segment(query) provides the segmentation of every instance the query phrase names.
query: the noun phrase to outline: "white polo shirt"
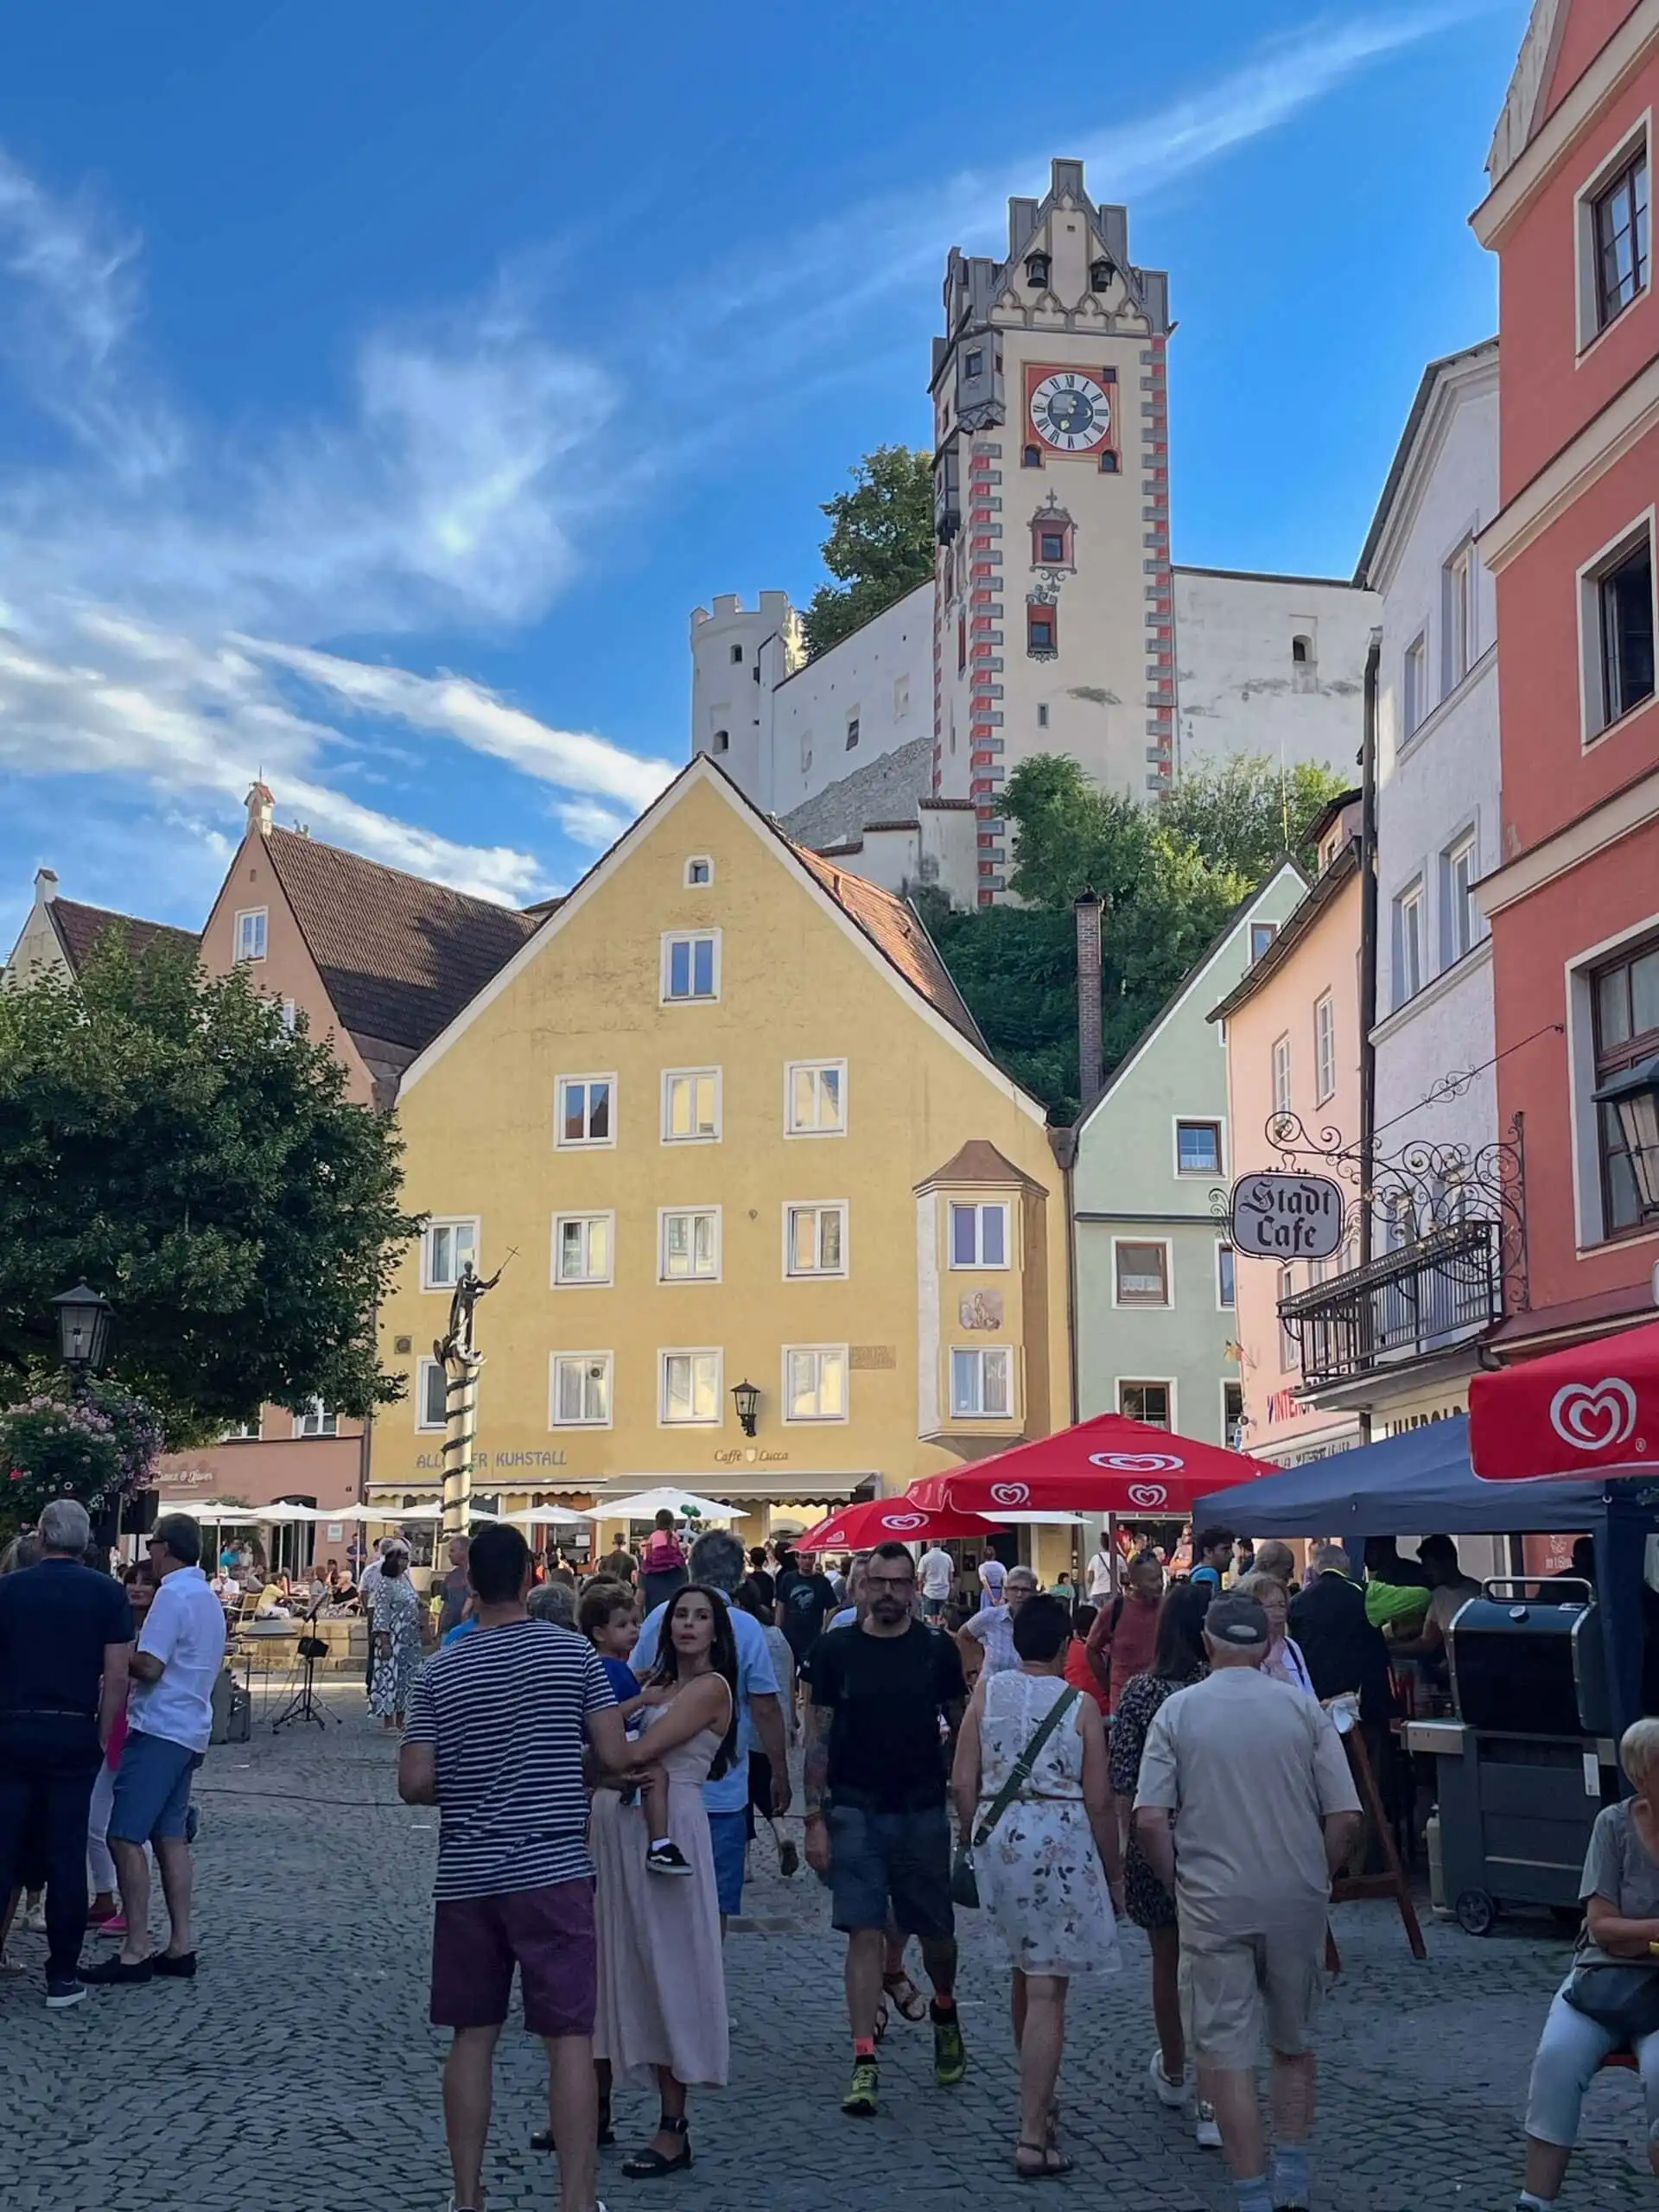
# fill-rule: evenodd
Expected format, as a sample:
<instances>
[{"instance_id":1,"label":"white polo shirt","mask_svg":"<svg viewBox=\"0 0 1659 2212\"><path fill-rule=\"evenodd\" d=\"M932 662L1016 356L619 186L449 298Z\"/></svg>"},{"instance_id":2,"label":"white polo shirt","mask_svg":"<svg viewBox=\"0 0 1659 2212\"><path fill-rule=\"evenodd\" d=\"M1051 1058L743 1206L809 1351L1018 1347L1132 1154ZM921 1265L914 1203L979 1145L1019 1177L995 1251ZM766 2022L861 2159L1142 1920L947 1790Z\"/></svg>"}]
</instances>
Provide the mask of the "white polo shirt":
<instances>
[{"instance_id":1,"label":"white polo shirt","mask_svg":"<svg viewBox=\"0 0 1659 2212\"><path fill-rule=\"evenodd\" d=\"M182 1745L195 1753L207 1749L212 1730L212 1694L227 1641L224 1610L199 1567L179 1567L164 1576L149 1607L137 1649L163 1662L162 1675L152 1683L134 1679L128 1707L132 1730Z\"/></svg>"}]
</instances>

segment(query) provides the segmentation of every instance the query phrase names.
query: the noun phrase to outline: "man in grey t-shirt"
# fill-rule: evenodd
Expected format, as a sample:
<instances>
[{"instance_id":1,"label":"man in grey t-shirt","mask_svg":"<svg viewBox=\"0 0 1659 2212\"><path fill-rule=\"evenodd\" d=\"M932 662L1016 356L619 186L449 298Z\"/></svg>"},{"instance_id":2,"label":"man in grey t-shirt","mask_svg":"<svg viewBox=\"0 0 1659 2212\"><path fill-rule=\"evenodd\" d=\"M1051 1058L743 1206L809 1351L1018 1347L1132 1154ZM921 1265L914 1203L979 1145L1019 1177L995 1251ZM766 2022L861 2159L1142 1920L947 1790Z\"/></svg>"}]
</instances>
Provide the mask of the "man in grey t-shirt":
<instances>
[{"instance_id":1,"label":"man in grey t-shirt","mask_svg":"<svg viewBox=\"0 0 1659 2212\"><path fill-rule=\"evenodd\" d=\"M1260 1673L1270 1642L1267 1613L1255 1599L1228 1595L1211 1603L1205 1618L1210 1678L1166 1700L1148 1730L1135 1803L1136 1835L1154 1874L1176 1895L1182 1966L1201 2096L1213 2105L1243 2212L1307 2205L1307 2157L1314 2080L1310 2019L1318 2000L1331 1877L1351 1848L1358 1830L1358 1796L1331 1717L1313 1700ZM1271 2053L1275 2131L1272 2191L1253 2073L1264 2039Z\"/></svg>"}]
</instances>

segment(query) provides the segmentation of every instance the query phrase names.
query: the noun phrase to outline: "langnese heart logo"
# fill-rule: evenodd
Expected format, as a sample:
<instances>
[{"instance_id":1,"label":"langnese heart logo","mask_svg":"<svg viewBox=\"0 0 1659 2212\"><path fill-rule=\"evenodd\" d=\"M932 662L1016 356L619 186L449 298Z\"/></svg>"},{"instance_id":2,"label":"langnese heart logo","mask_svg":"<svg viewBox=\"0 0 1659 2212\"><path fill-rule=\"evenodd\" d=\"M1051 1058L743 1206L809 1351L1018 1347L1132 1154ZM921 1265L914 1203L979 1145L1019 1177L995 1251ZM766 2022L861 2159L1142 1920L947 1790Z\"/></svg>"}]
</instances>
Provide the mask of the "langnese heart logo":
<instances>
[{"instance_id":1,"label":"langnese heart logo","mask_svg":"<svg viewBox=\"0 0 1659 2212\"><path fill-rule=\"evenodd\" d=\"M1151 1510L1164 1507L1168 1502L1168 1492L1165 1487L1155 1484L1138 1483L1128 1485L1126 1494L1131 1506L1139 1510Z\"/></svg>"},{"instance_id":2,"label":"langnese heart logo","mask_svg":"<svg viewBox=\"0 0 1659 2212\"><path fill-rule=\"evenodd\" d=\"M926 1516L920 1512L900 1513L884 1514L879 1525L890 1531L898 1534L925 1526Z\"/></svg>"},{"instance_id":3,"label":"langnese heart logo","mask_svg":"<svg viewBox=\"0 0 1659 2212\"><path fill-rule=\"evenodd\" d=\"M1179 1471L1185 1467L1185 1460L1178 1455L1155 1452L1129 1453L1103 1452L1090 1455L1090 1464L1116 1471L1132 1473L1153 1474Z\"/></svg>"},{"instance_id":4,"label":"langnese heart logo","mask_svg":"<svg viewBox=\"0 0 1659 2212\"><path fill-rule=\"evenodd\" d=\"M1025 1505L1028 1501L1030 1495L1028 1486L1022 1483L1001 1482L991 1484L988 1495L992 1504L1009 1508Z\"/></svg>"},{"instance_id":5,"label":"langnese heart logo","mask_svg":"<svg viewBox=\"0 0 1659 2212\"><path fill-rule=\"evenodd\" d=\"M1608 1377L1593 1386L1575 1383L1564 1386L1554 1394L1549 1407L1550 1423L1562 1441L1586 1453L1606 1450L1626 1442L1633 1433L1637 1415L1635 1389L1622 1378Z\"/></svg>"}]
</instances>

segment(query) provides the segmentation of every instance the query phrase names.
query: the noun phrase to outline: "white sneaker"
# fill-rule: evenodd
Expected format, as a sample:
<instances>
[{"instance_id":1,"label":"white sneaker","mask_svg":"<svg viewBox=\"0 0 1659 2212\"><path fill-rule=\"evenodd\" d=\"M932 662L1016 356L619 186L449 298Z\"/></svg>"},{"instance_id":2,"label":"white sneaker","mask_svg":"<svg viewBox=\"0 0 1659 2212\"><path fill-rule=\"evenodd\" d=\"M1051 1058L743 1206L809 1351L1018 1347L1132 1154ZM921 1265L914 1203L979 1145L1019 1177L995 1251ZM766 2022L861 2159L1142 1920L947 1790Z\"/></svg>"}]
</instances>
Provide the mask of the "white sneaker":
<instances>
[{"instance_id":1,"label":"white sneaker","mask_svg":"<svg viewBox=\"0 0 1659 2212\"><path fill-rule=\"evenodd\" d=\"M17 1925L25 1931L39 1934L47 1933L44 1892L31 1902L26 1895L17 1917Z\"/></svg>"},{"instance_id":2,"label":"white sneaker","mask_svg":"<svg viewBox=\"0 0 1659 2212\"><path fill-rule=\"evenodd\" d=\"M1190 2094L1184 2076L1179 2082L1168 2076L1164 2069L1160 2050L1155 2046L1149 2058L1148 2075L1155 2097L1161 2106L1171 2108L1183 2108L1188 2101Z\"/></svg>"},{"instance_id":3,"label":"white sneaker","mask_svg":"<svg viewBox=\"0 0 1659 2212\"><path fill-rule=\"evenodd\" d=\"M1195 2140L1199 2147L1219 2150L1223 2147L1221 2132L1211 2104L1200 2100L1196 2107Z\"/></svg>"}]
</instances>

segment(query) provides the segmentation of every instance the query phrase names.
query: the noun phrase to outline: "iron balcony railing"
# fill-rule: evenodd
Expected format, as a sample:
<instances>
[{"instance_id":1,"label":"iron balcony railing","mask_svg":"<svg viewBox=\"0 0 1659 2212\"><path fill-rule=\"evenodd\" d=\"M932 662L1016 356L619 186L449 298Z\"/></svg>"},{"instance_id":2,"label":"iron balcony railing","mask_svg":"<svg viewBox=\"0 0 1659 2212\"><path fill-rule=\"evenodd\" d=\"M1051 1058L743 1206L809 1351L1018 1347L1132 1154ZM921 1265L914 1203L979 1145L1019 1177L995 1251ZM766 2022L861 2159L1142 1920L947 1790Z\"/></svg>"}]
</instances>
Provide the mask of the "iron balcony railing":
<instances>
[{"instance_id":1,"label":"iron balcony railing","mask_svg":"<svg viewBox=\"0 0 1659 2212\"><path fill-rule=\"evenodd\" d=\"M1443 1228L1279 1303L1278 1314L1285 1332L1299 1344L1304 1388L1317 1389L1412 1357L1449 1348L1502 1318L1504 1309L1501 1226L1496 1221L1470 1220Z\"/></svg>"}]
</instances>

